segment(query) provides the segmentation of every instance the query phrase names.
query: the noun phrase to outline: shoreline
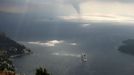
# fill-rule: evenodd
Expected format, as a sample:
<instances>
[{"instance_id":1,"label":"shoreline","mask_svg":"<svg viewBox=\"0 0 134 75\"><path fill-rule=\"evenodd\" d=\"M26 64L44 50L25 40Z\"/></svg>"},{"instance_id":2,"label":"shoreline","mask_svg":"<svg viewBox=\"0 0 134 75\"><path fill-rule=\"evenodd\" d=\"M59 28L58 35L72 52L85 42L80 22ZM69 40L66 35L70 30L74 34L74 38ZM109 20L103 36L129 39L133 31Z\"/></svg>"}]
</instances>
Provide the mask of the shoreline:
<instances>
[{"instance_id":1,"label":"shoreline","mask_svg":"<svg viewBox=\"0 0 134 75\"><path fill-rule=\"evenodd\" d=\"M23 56L32 54L34 52L28 52L30 53L19 54L10 56L9 58L15 58Z\"/></svg>"}]
</instances>

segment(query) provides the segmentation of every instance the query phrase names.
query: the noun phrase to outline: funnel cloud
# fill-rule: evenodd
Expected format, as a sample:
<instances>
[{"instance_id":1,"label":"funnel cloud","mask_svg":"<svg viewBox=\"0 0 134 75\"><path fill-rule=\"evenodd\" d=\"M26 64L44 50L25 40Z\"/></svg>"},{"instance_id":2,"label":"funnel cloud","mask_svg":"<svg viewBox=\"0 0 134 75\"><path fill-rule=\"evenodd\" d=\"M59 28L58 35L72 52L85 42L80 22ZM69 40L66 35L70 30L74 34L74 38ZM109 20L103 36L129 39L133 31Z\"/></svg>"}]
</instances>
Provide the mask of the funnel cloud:
<instances>
[{"instance_id":1,"label":"funnel cloud","mask_svg":"<svg viewBox=\"0 0 134 75\"><path fill-rule=\"evenodd\" d=\"M85 2L90 0L65 0L70 4L71 4L74 9L75 9L78 14L82 13L79 11L81 11L80 8L80 4L84 2Z\"/></svg>"},{"instance_id":2,"label":"funnel cloud","mask_svg":"<svg viewBox=\"0 0 134 75\"><path fill-rule=\"evenodd\" d=\"M78 14L80 14L80 4L78 3L72 3L73 8L75 9Z\"/></svg>"}]
</instances>

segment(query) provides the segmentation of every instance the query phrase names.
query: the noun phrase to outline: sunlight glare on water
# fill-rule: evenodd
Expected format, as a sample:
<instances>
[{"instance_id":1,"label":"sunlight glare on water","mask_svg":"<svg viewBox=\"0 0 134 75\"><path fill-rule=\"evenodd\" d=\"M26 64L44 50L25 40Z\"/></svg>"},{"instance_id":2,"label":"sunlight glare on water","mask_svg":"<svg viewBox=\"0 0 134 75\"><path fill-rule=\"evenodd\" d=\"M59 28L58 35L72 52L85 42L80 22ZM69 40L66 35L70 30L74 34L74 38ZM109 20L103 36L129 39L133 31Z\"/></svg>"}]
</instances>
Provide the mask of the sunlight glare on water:
<instances>
[{"instance_id":1,"label":"sunlight glare on water","mask_svg":"<svg viewBox=\"0 0 134 75\"><path fill-rule=\"evenodd\" d=\"M59 56L65 56L74 57L78 57L78 58L82 55L78 54L74 54L66 53L61 53L55 52L53 53L52 54L52 55Z\"/></svg>"}]
</instances>

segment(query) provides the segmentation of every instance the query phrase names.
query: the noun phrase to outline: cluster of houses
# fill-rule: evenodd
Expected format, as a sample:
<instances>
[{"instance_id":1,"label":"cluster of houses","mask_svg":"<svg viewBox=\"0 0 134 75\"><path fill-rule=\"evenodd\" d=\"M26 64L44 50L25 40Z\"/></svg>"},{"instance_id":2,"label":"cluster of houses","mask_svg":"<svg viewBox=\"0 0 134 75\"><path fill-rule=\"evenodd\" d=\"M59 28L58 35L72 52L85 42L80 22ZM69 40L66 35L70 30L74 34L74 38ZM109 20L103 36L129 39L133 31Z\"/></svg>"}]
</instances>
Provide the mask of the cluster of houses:
<instances>
[{"instance_id":1,"label":"cluster of houses","mask_svg":"<svg viewBox=\"0 0 134 75\"><path fill-rule=\"evenodd\" d=\"M0 71L0 75L16 75L15 72L9 71Z\"/></svg>"}]
</instances>

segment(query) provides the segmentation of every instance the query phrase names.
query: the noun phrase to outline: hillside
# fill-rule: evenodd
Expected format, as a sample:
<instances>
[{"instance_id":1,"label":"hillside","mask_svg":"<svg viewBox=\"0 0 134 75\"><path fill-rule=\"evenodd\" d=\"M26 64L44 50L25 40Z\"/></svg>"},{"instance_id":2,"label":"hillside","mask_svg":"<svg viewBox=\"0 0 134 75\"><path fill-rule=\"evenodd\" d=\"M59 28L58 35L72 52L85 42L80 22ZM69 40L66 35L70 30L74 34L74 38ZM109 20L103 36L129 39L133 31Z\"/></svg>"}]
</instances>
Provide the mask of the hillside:
<instances>
[{"instance_id":1,"label":"hillside","mask_svg":"<svg viewBox=\"0 0 134 75\"><path fill-rule=\"evenodd\" d=\"M4 33L0 33L0 49L6 50L4 51L6 52L8 56L13 56L21 54L21 55L27 53L29 53L31 51L25 47L25 46L20 44L6 36Z\"/></svg>"},{"instance_id":2,"label":"hillside","mask_svg":"<svg viewBox=\"0 0 134 75\"><path fill-rule=\"evenodd\" d=\"M30 49L28 49L23 45L20 44L6 36L4 33L0 33L0 73L3 73L3 71L7 71L6 72L10 71L14 72L15 70L15 68L13 64L12 63L12 59L11 61L10 57L14 57L23 55L31 52Z\"/></svg>"}]
</instances>

